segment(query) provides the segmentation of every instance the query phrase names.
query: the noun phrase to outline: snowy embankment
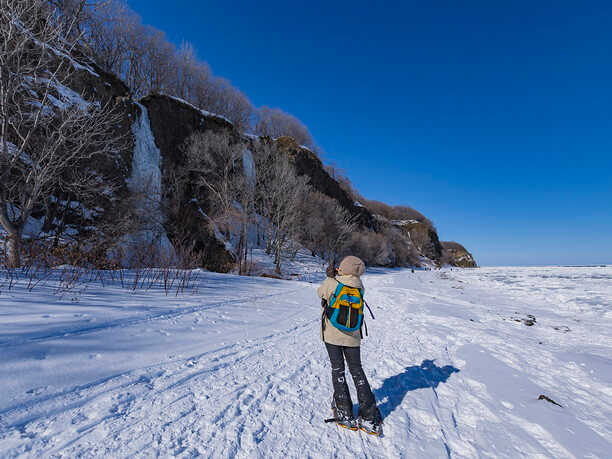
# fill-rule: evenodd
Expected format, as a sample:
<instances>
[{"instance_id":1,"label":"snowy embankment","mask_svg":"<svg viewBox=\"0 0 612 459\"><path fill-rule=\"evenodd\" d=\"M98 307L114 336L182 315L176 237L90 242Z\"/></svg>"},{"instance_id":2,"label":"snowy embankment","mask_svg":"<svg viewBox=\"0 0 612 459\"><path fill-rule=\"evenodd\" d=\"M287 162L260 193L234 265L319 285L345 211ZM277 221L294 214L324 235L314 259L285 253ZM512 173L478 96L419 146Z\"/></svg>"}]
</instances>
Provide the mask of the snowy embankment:
<instances>
[{"instance_id":1,"label":"snowy embankment","mask_svg":"<svg viewBox=\"0 0 612 459\"><path fill-rule=\"evenodd\" d=\"M459 271L372 270L365 276L366 296L377 318L368 322L370 335L363 344L364 365L385 417L384 438L370 437L324 424L331 395L328 359L318 338L319 310L314 284L197 272L181 295L167 294L158 284L133 291L108 277L56 294L57 283L48 280L29 291L26 278L0 292L0 456L76 456L149 457L155 455L269 457L447 457L611 457L611 329L612 267L600 268L494 268ZM543 394L562 406L538 399Z\"/></svg>"}]
</instances>

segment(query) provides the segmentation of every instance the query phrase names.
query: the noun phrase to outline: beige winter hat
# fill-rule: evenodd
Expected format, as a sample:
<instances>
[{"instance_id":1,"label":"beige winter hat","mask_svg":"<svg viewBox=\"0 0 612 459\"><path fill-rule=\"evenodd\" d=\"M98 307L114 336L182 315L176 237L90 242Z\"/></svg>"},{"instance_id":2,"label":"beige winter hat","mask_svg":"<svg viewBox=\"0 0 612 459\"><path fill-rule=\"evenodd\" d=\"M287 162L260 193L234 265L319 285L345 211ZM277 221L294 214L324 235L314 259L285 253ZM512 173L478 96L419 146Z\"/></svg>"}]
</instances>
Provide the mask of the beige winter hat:
<instances>
[{"instance_id":1,"label":"beige winter hat","mask_svg":"<svg viewBox=\"0 0 612 459\"><path fill-rule=\"evenodd\" d=\"M365 265L363 261L359 258L351 255L344 258L341 262L339 266L339 271L342 271L343 274L349 274L354 276L359 277L365 272Z\"/></svg>"}]
</instances>

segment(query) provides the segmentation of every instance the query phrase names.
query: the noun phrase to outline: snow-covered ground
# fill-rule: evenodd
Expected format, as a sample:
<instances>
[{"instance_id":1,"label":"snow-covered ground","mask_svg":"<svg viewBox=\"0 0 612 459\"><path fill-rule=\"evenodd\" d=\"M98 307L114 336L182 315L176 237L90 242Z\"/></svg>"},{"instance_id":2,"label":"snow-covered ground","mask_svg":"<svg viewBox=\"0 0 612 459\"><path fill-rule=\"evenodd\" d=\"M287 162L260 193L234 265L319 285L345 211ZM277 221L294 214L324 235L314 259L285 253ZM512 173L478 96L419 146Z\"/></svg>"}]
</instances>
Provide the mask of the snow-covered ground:
<instances>
[{"instance_id":1,"label":"snow-covered ground","mask_svg":"<svg viewBox=\"0 0 612 459\"><path fill-rule=\"evenodd\" d=\"M121 457L181 456L228 457L612 457L612 392L611 341L612 267L559 268L487 268L449 271L372 270L365 276L366 296L377 318L368 322L370 335L362 345L364 365L384 416L384 438L371 437L323 423L331 397L330 367L318 334L320 308L313 283L194 272L187 287L178 296L174 285L167 296L159 282L143 282L135 292L128 285L135 274L126 275L123 286L107 272L95 281L58 289L57 282L48 280L28 289L28 279L0 287L0 456L52 457L56 456ZM562 406L537 398L543 394Z\"/></svg>"}]
</instances>

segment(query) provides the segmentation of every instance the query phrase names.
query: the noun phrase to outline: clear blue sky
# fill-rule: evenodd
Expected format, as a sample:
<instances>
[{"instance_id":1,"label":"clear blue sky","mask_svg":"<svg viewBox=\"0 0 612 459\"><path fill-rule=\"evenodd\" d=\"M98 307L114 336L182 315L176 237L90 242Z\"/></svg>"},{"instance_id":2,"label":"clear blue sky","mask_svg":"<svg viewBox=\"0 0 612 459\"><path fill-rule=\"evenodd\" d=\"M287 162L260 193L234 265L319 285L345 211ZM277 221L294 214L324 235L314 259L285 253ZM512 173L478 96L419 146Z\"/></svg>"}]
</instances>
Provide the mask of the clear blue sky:
<instances>
[{"instance_id":1,"label":"clear blue sky","mask_svg":"<svg viewBox=\"0 0 612 459\"><path fill-rule=\"evenodd\" d=\"M143 17L143 21L165 31L172 42L191 41L216 73L229 79L249 96L255 105L277 106L301 118L324 150L326 158L343 168L361 193L368 198L416 207L436 223L441 239L463 242L481 265L521 264L575 264L612 263L612 1L420 1L388 2L184 1L129 0L129 5Z\"/></svg>"}]
</instances>

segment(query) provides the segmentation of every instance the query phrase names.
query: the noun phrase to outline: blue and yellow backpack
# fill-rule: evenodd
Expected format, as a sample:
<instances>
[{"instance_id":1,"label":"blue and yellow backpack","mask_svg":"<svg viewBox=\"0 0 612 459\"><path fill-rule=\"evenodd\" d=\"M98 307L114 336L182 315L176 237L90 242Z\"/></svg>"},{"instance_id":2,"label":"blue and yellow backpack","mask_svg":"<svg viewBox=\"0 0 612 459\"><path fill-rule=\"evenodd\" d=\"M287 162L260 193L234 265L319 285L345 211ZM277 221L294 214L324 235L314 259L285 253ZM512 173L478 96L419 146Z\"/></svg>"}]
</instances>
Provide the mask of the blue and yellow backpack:
<instances>
[{"instance_id":1,"label":"blue and yellow backpack","mask_svg":"<svg viewBox=\"0 0 612 459\"><path fill-rule=\"evenodd\" d=\"M348 286L335 279L339 283L325 308L324 313L327 317L333 326L343 331L352 332L361 329L364 322L364 308L363 289Z\"/></svg>"}]
</instances>

